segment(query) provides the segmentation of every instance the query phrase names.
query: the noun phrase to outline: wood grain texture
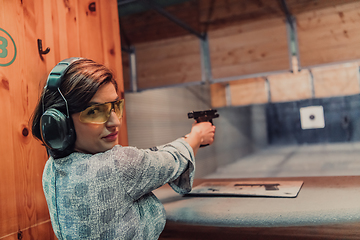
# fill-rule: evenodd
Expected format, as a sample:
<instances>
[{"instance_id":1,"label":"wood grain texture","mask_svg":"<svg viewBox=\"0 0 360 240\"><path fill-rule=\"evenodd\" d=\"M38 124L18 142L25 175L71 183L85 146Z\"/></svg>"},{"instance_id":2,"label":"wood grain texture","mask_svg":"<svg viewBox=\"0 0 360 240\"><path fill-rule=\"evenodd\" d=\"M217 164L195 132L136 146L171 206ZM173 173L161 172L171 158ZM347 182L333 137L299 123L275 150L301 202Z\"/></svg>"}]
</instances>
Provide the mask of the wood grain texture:
<instances>
[{"instance_id":1,"label":"wood grain texture","mask_svg":"<svg viewBox=\"0 0 360 240\"><path fill-rule=\"evenodd\" d=\"M103 57L104 48L101 35L102 34L101 27L100 11L99 6L100 4L98 0L97 1L89 0L84 1L78 1L78 10L79 32L79 37L81 45L80 49L80 53L82 57L90 58L98 62L103 63L104 61L104 55ZM96 10L90 12L89 5L94 2L95 4Z\"/></svg>"},{"instance_id":2,"label":"wood grain texture","mask_svg":"<svg viewBox=\"0 0 360 240\"><path fill-rule=\"evenodd\" d=\"M319 10L311 11L297 15L297 23L298 37L300 56L300 63L302 67L318 65L328 63L350 61L360 58L360 9L359 11L360 2L353 2L355 3L350 3L331 7Z\"/></svg>"},{"instance_id":3,"label":"wood grain texture","mask_svg":"<svg viewBox=\"0 0 360 240\"><path fill-rule=\"evenodd\" d=\"M100 30L101 30L100 34L103 46L103 50L102 54L104 59L102 63L108 67L115 75L118 85L118 93L121 98L124 98L124 90L125 92L123 76L122 59L120 40L120 32L118 14L117 1L98 1L96 7L96 8L100 15ZM119 143L124 146L128 145L128 136L126 118L126 107L125 105L122 121L122 125L119 132Z\"/></svg>"},{"instance_id":4,"label":"wood grain texture","mask_svg":"<svg viewBox=\"0 0 360 240\"><path fill-rule=\"evenodd\" d=\"M195 37L189 36L184 38L173 39L169 41L154 42L150 44L144 44L136 46L137 78L138 87L141 89L174 85L183 83L200 82L201 80L201 73L200 44L198 39Z\"/></svg>"},{"instance_id":5,"label":"wood grain texture","mask_svg":"<svg viewBox=\"0 0 360 240\"><path fill-rule=\"evenodd\" d=\"M8 234L17 230L18 214L18 210L16 204L16 196L17 194L15 186L16 170L13 163L14 159L14 151L9 151L9 149L14 149L14 144L12 132L12 126L13 122L10 117L12 113L11 98L11 88L13 87L12 78L14 74L14 69L9 70L8 66L5 72L5 67L0 67L0 96L1 108L0 115L1 119L0 130L3 137L0 138L0 155L1 161L0 176L2 184L0 184L0 237ZM19 27L14 21L9 21L9 16L18 17L19 22L23 23L23 14L19 5L15 5L7 1L0 0L1 10L6 12L8 14L0 14L0 27L12 35L13 39L18 43L20 38L15 33Z\"/></svg>"},{"instance_id":6,"label":"wood grain texture","mask_svg":"<svg viewBox=\"0 0 360 240\"><path fill-rule=\"evenodd\" d=\"M265 84L265 78L253 78L251 79L246 79L235 81L230 82L231 102L231 106L247 105L254 104L262 104L268 102L268 95Z\"/></svg>"},{"instance_id":7,"label":"wood grain texture","mask_svg":"<svg viewBox=\"0 0 360 240\"><path fill-rule=\"evenodd\" d=\"M359 78L359 63L355 62L336 66L331 66L319 68L314 68L312 71L314 79L314 85L315 97L320 98L324 97L341 96L356 94L360 93Z\"/></svg>"},{"instance_id":8,"label":"wood grain texture","mask_svg":"<svg viewBox=\"0 0 360 240\"><path fill-rule=\"evenodd\" d=\"M7 124L5 124L6 130L2 131L5 135L4 144L1 144L1 159L5 159L1 168L8 171L1 178L2 182L9 183L1 186L2 197L1 198L1 210L6 214L0 214L1 228L0 237L35 224L39 221L48 220L48 215L45 200L43 196L41 182L42 169L44 165L46 154L44 150L36 140L32 138L28 124L28 121L37 102L38 96L38 83L32 80L40 79L45 68L38 56L37 47L37 37L41 38L42 32L42 24L38 22L42 15L42 5L40 1L35 2L27 2L22 4L18 2L9 2L3 3L1 10L7 19L15 20L6 22L0 25L7 29L14 39L18 53L16 59L11 65L0 68L2 79L2 87L7 91L0 95L5 109L9 109L6 116L2 116L2 119L9 119Z\"/></svg>"},{"instance_id":9,"label":"wood grain texture","mask_svg":"<svg viewBox=\"0 0 360 240\"><path fill-rule=\"evenodd\" d=\"M210 84L211 102L211 106L214 108L225 107L226 105L226 89L225 91L226 84L220 83Z\"/></svg>"},{"instance_id":10,"label":"wood grain texture","mask_svg":"<svg viewBox=\"0 0 360 240\"><path fill-rule=\"evenodd\" d=\"M29 122L30 117L36 105L50 70L62 59L75 56L89 57L106 65L114 72L119 85L119 95L123 96L124 91L122 73L119 29L116 0L101 2L96 2L96 10L91 12L87 5L94 1L82 1L78 0L60 1L37 0L31 1L8 1L0 0L0 26L10 34L16 43L17 51L17 56L14 62L8 66L0 66L0 96L1 118L0 131L3 136L0 140L0 156L2 164L0 172L0 232L0 239L16 239L19 231L23 231L23 239L36 239L43 240L56 239L52 230L41 181L43 168L47 159L47 155L44 147L32 137ZM120 137L120 144L127 145L126 120L124 116ZM37 44L37 39L43 39L43 49L49 47L50 51L47 55L39 56Z\"/></svg>"},{"instance_id":11,"label":"wood grain texture","mask_svg":"<svg viewBox=\"0 0 360 240\"><path fill-rule=\"evenodd\" d=\"M273 75L268 76L269 83L270 87L271 98L271 102L278 102L293 101L312 98L312 93L311 78L310 74L308 70L303 70L300 72L288 73Z\"/></svg>"},{"instance_id":12,"label":"wood grain texture","mask_svg":"<svg viewBox=\"0 0 360 240\"><path fill-rule=\"evenodd\" d=\"M13 85L13 99L11 99L12 112L11 117L13 124L13 130L14 144L13 148L14 154L14 165L17 172L15 181L17 194L16 199L19 219L18 220L18 228L23 229L48 219L48 213L43 195L41 180L42 173L46 160L46 153L41 144L32 137L28 125L28 121L38 101L39 93L39 83L45 75L46 68L44 63L39 56L37 49L37 38L43 39L44 33L43 10L42 0L31 1L23 2L22 7L24 14L24 32L19 34L22 42L23 49L19 48L19 54L18 65L12 79Z\"/></svg>"},{"instance_id":13,"label":"wood grain texture","mask_svg":"<svg viewBox=\"0 0 360 240\"><path fill-rule=\"evenodd\" d=\"M209 45L212 70L212 75L214 79L237 76L248 75L258 73L276 71L286 70L290 69L289 62L287 39L285 22L281 19L273 19L264 21L252 23L248 23L241 25L218 30L209 33Z\"/></svg>"},{"instance_id":14,"label":"wood grain texture","mask_svg":"<svg viewBox=\"0 0 360 240\"><path fill-rule=\"evenodd\" d=\"M211 1L207 0L199 0L199 20L203 25L209 24L209 30L214 30L229 26L230 25L236 25L251 21L251 22L264 19L277 18L282 17L283 15L282 11L277 1L269 1L263 0L257 1L235 0L224 1L220 0Z\"/></svg>"},{"instance_id":15,"label":"wood grain texture","mask_svg":"<svg viewBox=\"0 0 360 240\"><path fill-rule=\"evenodd\" d=\"M26 239L47 240L58 240L57 238L52 230L52 228L50 220L47 220L29 228L23 229L17 232L8 235L1 238L1 240L11 240Z\"/></svg>"}]
</instances>

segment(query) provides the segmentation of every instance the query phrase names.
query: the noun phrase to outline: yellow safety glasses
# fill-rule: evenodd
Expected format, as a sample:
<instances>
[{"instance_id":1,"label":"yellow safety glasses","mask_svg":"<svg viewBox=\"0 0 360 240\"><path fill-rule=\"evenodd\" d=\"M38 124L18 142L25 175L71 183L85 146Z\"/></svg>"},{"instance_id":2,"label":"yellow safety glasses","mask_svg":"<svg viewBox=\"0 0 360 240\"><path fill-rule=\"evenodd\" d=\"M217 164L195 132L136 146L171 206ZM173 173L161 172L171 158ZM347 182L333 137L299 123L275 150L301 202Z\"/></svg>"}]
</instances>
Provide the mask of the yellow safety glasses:
<instances>
[{"instance_id":1,"label":"yellow safety glasses","mask_svg":"<svg viewBox=\"0 0 360 240\"><path fill-rule=\"evenodd\" d=\"M119 119L122 118L124 103L124 99L121 99L116 101L103 103L104 104L95 104L88 107L84 110L81 112L79 117L81 122L86 123L101 124L107 122L110 117L112 109L115 113Z\"/></svg>"}]
</instances>

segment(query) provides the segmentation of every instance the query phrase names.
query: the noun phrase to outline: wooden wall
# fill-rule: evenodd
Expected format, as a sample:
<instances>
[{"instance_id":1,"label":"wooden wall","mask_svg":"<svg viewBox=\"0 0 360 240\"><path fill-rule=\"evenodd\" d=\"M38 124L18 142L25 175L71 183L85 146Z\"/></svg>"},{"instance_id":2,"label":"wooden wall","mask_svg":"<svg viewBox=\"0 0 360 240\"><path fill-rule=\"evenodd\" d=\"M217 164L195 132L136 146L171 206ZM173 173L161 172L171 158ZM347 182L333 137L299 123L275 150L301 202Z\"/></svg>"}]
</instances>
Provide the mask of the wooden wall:
<instances>
[{"instance_id":1,"label":"wooden wall","mask_svg":"<svg viewBox=\"0 0 360 240\"><path fill-rule=\"evenodd\" d=\"M297 8L295 12L296 22L296 26L299 44L299 62L297 62L297 58L293 56L293 61L292 72L277 74L272 73L263 75L268 81L268 86L264 85L259 85L259 79L255 78L248 78L229 82L231 105L243 105L273 102L279 102L294 101L303 99L318 98L352 95L360 93L359 74L360 60L360 17L360 2L356 1L344 1L344 4L336 4L323 1L319 1L320 8L312 9L309 7ZM217 99L215 107L226 106L224 91L219 95L213 91L212 97ZM213 89L219 89L219 83L210 88ZM289 6L294 6L295 2L289 1ZM221 29L219 31L225 32L227 30ZM257 68L258 71L264 68ZM221 87L227 84L222 83Z\"/></svg>"},{"instance_id":2,"label":"wooden wall","mask_svg":"<svg viewBox=\"0 0 360 240\"><path fill-rule=\"evenodd\" d=\"M212 78L217 79L255 74L276 71L283 71L290 70L290 64L288 46L286 25L283 18L276 18L268 20L261 20L254 22L249 22L234 26L224 28L209 32L209 43Z\"/></svg>"},{"instance_id":3,"label":"wooden wall","mask_svg":"<svg viewBox=\"0 0 360 240\"><path fill-rule=\"evenodd\" d=\"M120 42L118 17L116 0L107 1L91 0L71 0L67 1L31 0L16 1L0 0L0 55L0 116L1 120L0 157L1 161L0 176L0 239L8 240L13 239L30 239L44 240L55 239L51 226L46 203L41 184L42 173L47 157L44 147L32 137L28 122L49 72L56 63L65 58L76 56L91 58L108 66L114 71L120 86L120 95L123 91ZM42 39L44 48L49 47L51 51L46 55L38 56L37 39ZM126 122L120 133L121 144L127 144ZM90 3L96 4L93 12L88 8ZM14 49L14 43L16 47L16 57Z\"/></svg>"},{"instance_id":4,"label":"wooden wall","mask_svg":"<svg viewBox=\"0 0 360 240\"><path fill-rule=\"evenodd\" d=\"M359 74L360 62L354 62L350 63L336 64L329 66L325 66L308 69L303 69L299 72L278 74L270 75L266 77L268 81L268 85L265 84L265 78L255 78L243 79L235 81L229 82L231 105L236 106L255 104L262 104L270 102L283 102L300 100L305 99L331 97L352 95L360 93L360 78ZM226 100L225 83L211 84L212 98L212 107L222 107L227 105Z\"/></svg>"},{"instance_id":5,"label":"wooden wall","mask_svg":"<svg viewBox=\"0 0 360 240\"><path fill-rule=\"evenodd\" d=\"M314 80L314 94L316 98L351 95L360 93L360 86L359 69L360 63L353 63L341 64L333 66L321 67L312 69L312 73Z\"/></svg>"},{"instance_id":6,"label":"wooden wall","mask_svg":"<svg viewBox=\"0 0 360 240\"><path fill-rule=\"evenodd\" d=\"M222 107L227 105L226 96L226 88L228 84L220 83L210 84L211 102L211 106L214 108Z\"/></svg>"},{"instance_id":7,"label":"wooden wall","mask_svg":"<svg viewBox=\"0 0 360 240\"><path fill-rule=\"evenodd\" d=\"M352 60L360 59L360 2L355 2L353 3L345 4L333 6L326 8L302 13L296 16L297 22L297 30L299 45L300 65L303 67L308 67L327 63L351 61Z\"/></svg>"},{"instance_id":8,"label":"wooden wall","mask_svg":"<svg viewBox=\"0 0 360 240\"><path fill-rule=\"evenodd\" d=\"M138 88L143 89L167 86L201 81L202 75L200 48L199 39L193 36L185 36L187 37L174 38L174 39L158 41L145 44L139 44L136 46L137 78Z\"/></svg>"},{"instance_id":9,"label":"wooden wall","mask_svg":"<svg viewBox=\"0 0 360 240\"><path fill-rule=\"evenodd\" d=\"M275 102L291 101L316 97L326 97L359 94L357 80L357 65L340 70L334 65L323 71L323 65L355 62L360 59L360 0L286 0L288 10L296 20L295 27L298 43L298 62L292 65L289 56L289 30L286 26L286 14L280 1L220 0L190 0L164 9L200 33L207 32L211 70L211 83L216 83L211 86L213 107L232 105L242 105ZM142 13L121 17L122 29L128 43L140 49L137 53L138 79L142 89L174 85L186 82L201 82L200 62L196 54L201 53L200 40L195 38L191 45L185 46L182 40L191 34L155 11L151 10ZM231 101L226 101L225 87L229 84L228 93L231 93ZM174 56L184 50L184 55ZM171 47L165 42L172 42ZM269 80L266 85L264 79ZM330 68L338 69L333 71Z\"/></svg>"}]
</instances>

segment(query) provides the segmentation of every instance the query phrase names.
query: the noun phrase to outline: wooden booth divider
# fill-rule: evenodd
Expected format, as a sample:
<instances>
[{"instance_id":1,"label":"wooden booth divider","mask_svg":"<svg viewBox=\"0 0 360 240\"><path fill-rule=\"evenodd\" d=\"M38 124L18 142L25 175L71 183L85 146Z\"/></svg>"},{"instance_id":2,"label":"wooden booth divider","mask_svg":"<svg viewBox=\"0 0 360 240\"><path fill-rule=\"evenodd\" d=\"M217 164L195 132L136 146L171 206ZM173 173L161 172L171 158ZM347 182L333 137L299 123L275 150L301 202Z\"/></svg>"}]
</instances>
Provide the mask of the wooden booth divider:
<instances>
[{"instance_id":1,"label":"wooden booth divider","mask_svg":"<svg viewBox=\"0 0 360 240\"><path fill-rule=\"evenodd\" d=\"M64 1L48 0L16 1L0 0L0 116L1 120L0 157L1 161L0 176L0 240L21 239L30 239L43 240L56 239L52 230L41 182L43 168L47 159L47 155L44 147L32 137L29 121L46 80L49 72L60 60L70 57L86 57L105 64L114 72L120 87L119 94L123 97L124 90L122 76L121 53L117 4L116 0L103 1L97 0L74 0ZM123 121L123 126L120 131L120 144L127 145L126 121ZM51 50L46 54L39 55L37 40L41 39L44 52L48 46Z\"/></svg>"}]
</instances>

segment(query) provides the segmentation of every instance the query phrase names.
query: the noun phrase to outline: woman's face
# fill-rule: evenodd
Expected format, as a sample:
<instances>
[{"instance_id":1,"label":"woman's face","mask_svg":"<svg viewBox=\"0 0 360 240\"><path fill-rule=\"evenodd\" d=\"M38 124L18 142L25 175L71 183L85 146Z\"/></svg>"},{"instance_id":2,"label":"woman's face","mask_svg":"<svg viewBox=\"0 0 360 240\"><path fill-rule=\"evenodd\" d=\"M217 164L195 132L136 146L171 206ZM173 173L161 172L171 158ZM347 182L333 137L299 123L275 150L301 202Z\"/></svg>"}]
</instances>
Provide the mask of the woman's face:
<instances>
[{"instance_id":1,"label":"woman's face","mask_svg":"<svg viewBox=\"0 0 360 240\"><path fill-rule=\"evenodd\" d=\"M117 117L114 111L112 111L110 117L107 122L101 124L85 123L81 122L79 118L80 113L71 114L72 116L76 133L75 151L93 154L106 151L114 147L118 142L118 132L121 125L122 120ZM119 98L114 86L111 82L101 86L90 101L92 103L102 103L115 101Z\"/></svg>"}]
</instances>

